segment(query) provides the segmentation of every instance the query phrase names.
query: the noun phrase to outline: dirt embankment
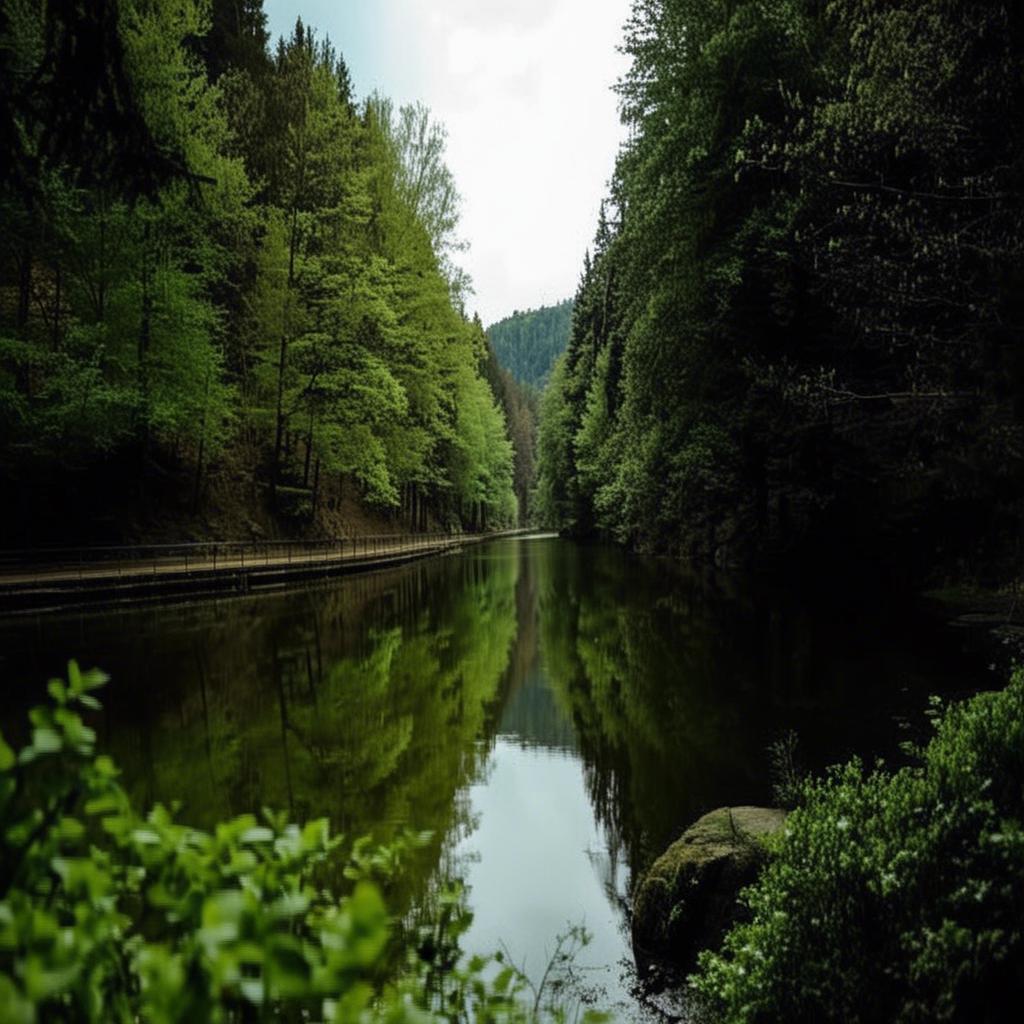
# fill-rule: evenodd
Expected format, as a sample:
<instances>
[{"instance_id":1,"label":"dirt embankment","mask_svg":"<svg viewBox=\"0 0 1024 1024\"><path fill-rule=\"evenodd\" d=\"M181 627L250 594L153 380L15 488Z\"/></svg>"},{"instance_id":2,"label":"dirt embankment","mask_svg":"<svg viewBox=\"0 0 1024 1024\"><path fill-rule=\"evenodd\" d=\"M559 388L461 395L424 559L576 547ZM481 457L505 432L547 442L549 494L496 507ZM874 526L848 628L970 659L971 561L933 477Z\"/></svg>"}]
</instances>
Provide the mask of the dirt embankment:
<instances>
[{"instance_id":1,"label":"dirt embankment","mask_svg":"<svg viewBox=\"0 0 1024 1024\"><path fill-rule=\"evenodd\" d=\"M377 508L363 499L358 483L349 476L320 479L315 494L312 487L281 487L275 509L268 483L238 459L227 458L203 476L197 493L194 466L166 460L148 462L143 472L136 460L125 455L59 474L23 470L15 479L0 479L0 491L10 498L0 505L0 546L9 550L59 546L177 543L209 540L238 541L384 535L411 532L410 517L404 509ZM443 530L446 526L427 512L426 530Z\"/></svg>"}]
</instances>

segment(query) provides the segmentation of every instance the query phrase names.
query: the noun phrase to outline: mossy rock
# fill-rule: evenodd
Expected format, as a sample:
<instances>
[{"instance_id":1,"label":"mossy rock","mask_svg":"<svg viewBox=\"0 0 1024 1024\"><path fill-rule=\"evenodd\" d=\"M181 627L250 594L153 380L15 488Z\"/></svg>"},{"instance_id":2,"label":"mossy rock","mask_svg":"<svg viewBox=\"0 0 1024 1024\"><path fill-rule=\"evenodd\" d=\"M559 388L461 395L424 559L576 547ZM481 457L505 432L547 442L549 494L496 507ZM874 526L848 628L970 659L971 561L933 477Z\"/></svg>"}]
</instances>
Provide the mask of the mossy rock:
<instances>
[{"instance_id":1,"label":"mossy rock","mask_svg":"<svg viewBox=\"0 0 1024 1024\"><path fill-rule=\"evenodd\" d=\"M632 934L635 957L641 970L654 963L664 963L683 970L694 967L699 950L719 947L726 932L737 919L741 909L736 899L740 890L754 880L765 859L765 839L782 828L787 813L780 809L745 806L720 808L703 816L655 861L636 888L633 906Z\"/></svg>"}]
</instances>

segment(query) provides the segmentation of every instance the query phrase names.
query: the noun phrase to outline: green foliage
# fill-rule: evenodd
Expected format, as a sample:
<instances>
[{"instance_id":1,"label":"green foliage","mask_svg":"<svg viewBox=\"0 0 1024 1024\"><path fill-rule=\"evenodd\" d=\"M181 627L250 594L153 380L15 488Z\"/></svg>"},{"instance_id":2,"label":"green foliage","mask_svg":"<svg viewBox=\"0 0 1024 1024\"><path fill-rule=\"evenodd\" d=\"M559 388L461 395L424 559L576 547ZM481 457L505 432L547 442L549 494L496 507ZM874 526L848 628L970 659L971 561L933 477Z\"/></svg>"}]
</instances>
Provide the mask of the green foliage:
<instances>
[{"instance_id":1,"label":"green foliage","mask_svg":"<svg viewBox=\"0 0 1024 1024\"><path fill-rule=\"evenodd\" d=\"M886 543L888 557L925 572L942 559L990 556L993 572L1006 571L997 553L1012 547L1024 504L1019 374L1011 340L1021 327L1020 272L1024 233L1021 197L1022 136L1005 128L1021 99L1024 20L1017 8L981 3L784 0L636 0L623 45L633 64L618 86L629 131L575 299L572 329L549 426L541 425L539 489L556 525L718 562L760 561L802 553L853 559ZM986 536L986 553L951 539Z\"/></svg>"},{"instance_id":2,"label":"green foliage","mask_svg":"<svg viewBox=\"0 0 1024 1024\"><path fill-rule=\"evenodd\" d=\"M531 505L532 493L536 480L537 410L537 396L534 390L519 383L511 373L500 366L491 343L486 339L486 357L483 367L483 374L504 414L508 434L513 446L513 487L518 507L518 521L521 526L535 519Z\"/></svg>"},{"instance_id":3,"label":"green foliage","mask_svg":"<svg viewBox=\"0 0 1024 1024\"><path fill-rule=\"evenodd\" d=\"M125 0L101 5L110 67L82 83L89 120L112 121L96 133L116 151L105 161L56 144L48 132L49 94L66 88L65 72L53 72L54 31L72 47L99 31L84 24L76 5L25 0L0 19L0 77L16 101L0 113L15 124L0 146L17 164L14 180L0 182L0 211L9 234L0 265L0 477L60 480L73 468L89 483L120 459L124 488L145 506L147 478L185 477L194 512L200 512L207 476L241 472L288 528L315 523L329 491L335 505L348 479L367 503L408 512L413 528L427 526L426 507L444 525L512 524L516 517L505 426L496 426L495 407L481 412L482 332L462 314L469 282L456 265L459 196L444 160L445 133L422 105L397 110L378 96L357 105L344 62L331 45L301 23L269 55L261 3ZM174 156L176 174L139 157L139 180L127 181L111 130L124 121L133 118L124 145ZM35 532L22 506L16 528ZM110 498L96 485L95 508ZM306 492L297 507L288 488ZM26 507L36 496L23 484Z\"/></svg>"},{"instance_id":4,"label":"green foliage","mask_svg":"<svg viewBox=\"0 0 1024 1024\"><path fill-rule=\"evenodd\" d=\"M458 406L452 480L456 493L467 503L482 502L495 510L499 522L512 523L517 521L516 500L512 490L513 458L512 444L507 439L504 418L487 383L474 375L463 383Z\"/></svg>"},{"instance_id":5,"label":"green foliage","mask_svg":"<svg viewBox=\"0 0 1024 1024\"><path fill-rule=\"evenodd\" d=\"M49 682L52 705L31 711L31 740L17 752L0 738L0 820L3 854L0 872L0 1018L11 1022L140 1020L166 1022L277 1020L501 1021L562 1020L565 1012L562 1002L524 1001L525 979L512 966L478 957L463 963L457 945L470 920L458 887L440 893L438 919L404 934L395 930L381 893L406 851L429 840L429 836L409 836L382 850L357 842L345 873L352 886L342 895L325 886L325 869L340 844L323 818L299 827L272 811L225 820L208 832L178 824L169 809L159 805L143 816L134 809L118 781L119 770L108 756L96 753L95 734L81 716L100 709L94 691L106 681L101 672L82 672L72 661L66 679Z\"/></svg>"},{"instance_id":6,"label":"green foliage","mask_svg":"<svg viewBox=\"0 0 1024 1024\"><path fill-rule=\"evenodd\" d=\"M573 310L573 300L566 300L554 306L516 312L487 328L487 334L499 363L520 383L541 389L545 386L555 362L565 349L568 342Z\"/></svg>"},{"instance_id":7,"label":"green foliage","mask_svg":"<svg viewBox=\"0 0 1024 1024\"><path fill-rule=\"evenodd\" d=\"M772 780L773 803L781 808L791 809L799 804L802 795L803 777L797 758L798 738L796 733L790 730L769 745L767 753Z\"/></svg>"},{"instance_id":8,"label":"green foliage","mask_svg":"<svg viewBox=\"0 0 1024 1024\"><path fill-rule=\"evenodd\" d=\"M574 435L572 409L567 401L564 388L565 366L564 358L555 363L550 381L541 398L538 434L538 472L537 491L534 501L536 516L539 522L562 529L572 529L576 526L577 514L574 499L575 484L573 472L572 457Z\"/></svg>"},{"instance_id":9,"label":"green foliage","mask_svg":"<svg viewBox=\"0 0 1024 1024\"><path fill-rule=\"evenodd\" d=\"M156 136L131 81L129 52L123 28L146 5L128 0L52 0L44 5L33 0L13 0L0 10L0 138L4 159L0 164L0 187L10 187L25 200L37 199L40 180L47 167L68 167L75 184L89 186L105 181L134 196L151 196L170 182L188 177L181 149ZM177 13L195 4L171 4Z\"/></svg>"},{"instance_id":10,"label":"green foliage","mask_svg":"<svg viewBox=\"0 0 1024 1024\"><path fill-rule=\"evenodd\" d=\"M998 1021L1024 996L1019 966L1024 947L1024 790L1024 671L1016 670L1007 688L936 712L936 736L917 754L918 764L895 771L866 769L856 761L832 770L826 779L804 783L801 804L790 817L775 857L746 896L753 920L732 930L721 954L704 954L695 984L723 1021Z\"/></svg>"}]
</instances>

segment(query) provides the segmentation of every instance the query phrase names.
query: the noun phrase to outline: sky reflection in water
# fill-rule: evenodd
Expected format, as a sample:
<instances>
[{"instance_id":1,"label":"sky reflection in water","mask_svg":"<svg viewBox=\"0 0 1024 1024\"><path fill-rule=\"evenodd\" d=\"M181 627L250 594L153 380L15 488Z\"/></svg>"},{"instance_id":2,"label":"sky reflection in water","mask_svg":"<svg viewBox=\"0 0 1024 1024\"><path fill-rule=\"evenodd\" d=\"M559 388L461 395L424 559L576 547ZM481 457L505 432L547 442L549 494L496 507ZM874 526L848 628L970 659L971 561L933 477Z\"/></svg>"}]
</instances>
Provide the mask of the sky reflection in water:
<instances>
[{"instance_id":1,"label":"sky reflection in water","mask_svg":"<svg viewBox=\"0 0 1024 1024\"><path fill-rule=\"evenodd\" d=\"M567 924L585 924L594 939L579 961L587 981L606 988L606 1004L628 999L619 961L630 956L625 910L630 875L641 870L696 817L715 806L770 800L765 745L790 728L798 732L803 763L815 768L855 753L891 752L921 725L926 694L969 686L976 669L956 649L949 631L866 599L839 608L765 592L736 580L699 581L672 564L550 538L493 542L455 555L305 590L202 603L0 621L0 670L9 683L0 718L5 734L15 736L26 706L44 698L45 679L61 672L68 657L104 667L113 677L96 723L102 742L124 769L126 785L139 805L182 800L181 819L200 825L267 806L285 808L296 818L326 816L350 838L369 833L386 842L405 826L433 832L433 842L409 865L394 897L408 916L429 905L442 877L462 875L476 919L464 942L472 951L489 952L502 944L535 980Z\"/></svg>"}]
</instances>

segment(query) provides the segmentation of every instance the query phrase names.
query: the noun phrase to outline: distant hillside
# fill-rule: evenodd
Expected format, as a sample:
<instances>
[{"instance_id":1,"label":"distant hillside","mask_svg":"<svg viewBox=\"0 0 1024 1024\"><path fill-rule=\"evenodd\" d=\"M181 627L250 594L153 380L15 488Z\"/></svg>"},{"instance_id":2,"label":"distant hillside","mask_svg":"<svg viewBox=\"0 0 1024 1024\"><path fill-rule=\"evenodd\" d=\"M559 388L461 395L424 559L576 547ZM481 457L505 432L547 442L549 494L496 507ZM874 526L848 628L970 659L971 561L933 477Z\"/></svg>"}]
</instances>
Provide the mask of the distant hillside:
<instances>
[{"instance_id":1,"label":"distant hillside","mask_svg":"<svg viewBox=\"0 0 1024 1024\"><path fill-rule=\"evenodd\" d=\"M487 333L498 361L520 382L539 388L543 387L556 359L566 349L571 325L573 302L570 298L557 305L523 312L518 311L488 328Z\"/></svg>"}]
</instances>

